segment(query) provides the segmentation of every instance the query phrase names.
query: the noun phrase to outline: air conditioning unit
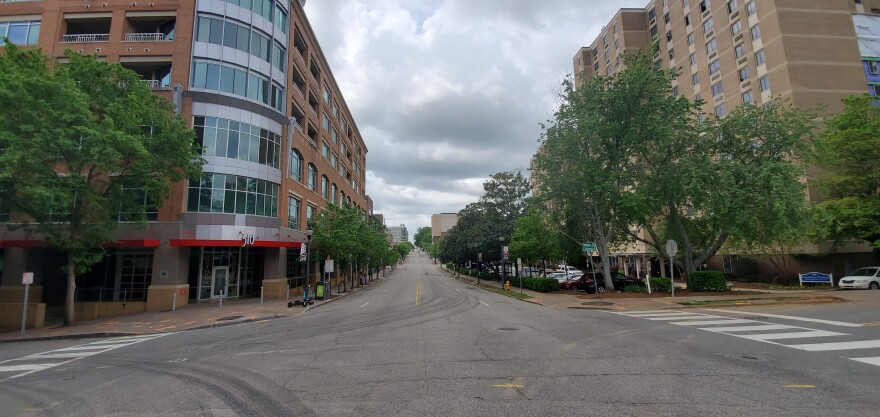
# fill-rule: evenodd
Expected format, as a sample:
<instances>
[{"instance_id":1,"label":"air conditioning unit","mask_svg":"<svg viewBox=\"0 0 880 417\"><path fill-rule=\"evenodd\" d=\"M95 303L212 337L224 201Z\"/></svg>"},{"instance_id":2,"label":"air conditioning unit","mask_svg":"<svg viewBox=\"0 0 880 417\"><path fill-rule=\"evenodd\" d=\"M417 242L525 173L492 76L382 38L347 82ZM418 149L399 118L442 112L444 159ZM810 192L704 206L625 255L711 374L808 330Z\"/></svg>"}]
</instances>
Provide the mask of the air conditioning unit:
<instances>
[{"instance_id":1,"label":"air conditioning unit","mask_svg":"<svg viewBox=\"0 0 880 417\"><path fill-rule=\"evenodd\" d=\"M148 48L144 48L144 52L150 52L150 49Z\"/></svg>"},{"instance_id":2,"label":"air conditioning unit","mask_svg":"<svg viewBox=\"0 0 880 417\"><path fill-rule=\"evenodd\" d=\"M95 52L101 52L101 48L97 48L96 47Z\"/></svg>"},{"instance_id":3,"label":"air conditioning unit","mask_svg":"<svg viewBox=\"0 0 880 417\"><path fill-rule=\"evenodd\" d=\"M126 50L127 52L131 52L132 50L131 46L130 48L129 46Z\"/></svg>"},{"instance_id":4,"label":"air conditioning unit","mask_svg":"<svg viewBox=\"0 0 880 417\"><path fill-rule=\"evenodd\" d=\"M89 3L88 5L87 3L84 7L84 8L89 9L90 7Z\"/></svg>"}]
</instances>

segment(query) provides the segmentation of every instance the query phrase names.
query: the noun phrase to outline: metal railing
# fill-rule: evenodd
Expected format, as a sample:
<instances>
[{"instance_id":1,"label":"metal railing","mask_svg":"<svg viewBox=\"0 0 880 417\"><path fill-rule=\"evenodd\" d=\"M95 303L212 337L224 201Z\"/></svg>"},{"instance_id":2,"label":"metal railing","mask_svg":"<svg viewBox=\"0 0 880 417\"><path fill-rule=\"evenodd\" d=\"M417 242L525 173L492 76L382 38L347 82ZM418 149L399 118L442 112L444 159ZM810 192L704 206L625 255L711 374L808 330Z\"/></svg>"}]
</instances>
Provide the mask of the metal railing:
<instances>
[{"instance_id":1,"label":"metal railing","mask_svg":"<svg viewBox=\"0 0 880 417\"><path fill-rule=\"evenodd\" d=\"M141 42L162 41L166 41L166 35L162 33L130 33L125 35L125 42Z\"/></svg>"},{"instance_id":2,"label":"metal railing","mask_svg":"<svg viewBox=\"0 0 880 417\"><path fill-rule=\"evenodd\" d=\"M144 79L146 80L141 80L141 82L145 83L149 88L154 89L158 89L163 87L162 84L161 80L148 80Z\"/></svg>"},{"instance_id":3,"label":"metal railing","mask_svg":"<svg viewBox=\"0 0 880 417\"><path fill-rule=\"evenodd\" d=\"M77 43L100 42L109 42L109 34L78 34L76 35L62 35L61 43Z\"/></svg>"}]
</instances>

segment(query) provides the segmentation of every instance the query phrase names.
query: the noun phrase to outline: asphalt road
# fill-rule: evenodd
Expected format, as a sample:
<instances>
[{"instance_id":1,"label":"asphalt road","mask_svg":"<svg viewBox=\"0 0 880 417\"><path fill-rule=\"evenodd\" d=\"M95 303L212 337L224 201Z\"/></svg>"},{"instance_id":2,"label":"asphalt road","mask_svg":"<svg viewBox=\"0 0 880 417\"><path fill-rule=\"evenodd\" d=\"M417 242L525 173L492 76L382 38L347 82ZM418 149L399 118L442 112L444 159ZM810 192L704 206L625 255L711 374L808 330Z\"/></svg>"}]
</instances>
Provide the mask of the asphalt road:
<instances>
[{"instance_id":1,"label":"asphalt road","mask_svg":"<svg viewBox=\"0 0 880 417\"><path fill-rule=\"evenodd\" d=\"M880 411L880 366L857 361L852 357L880 357L880 326L847 326L758 315L760 311L719 312L706 309L678 313L624 312L628 315L598 311L554 309L519 301L456 281L419 254L411 254L406 263L379 284L292 318L140 338L15 343L0 345L0 371L11 366L29 374L8 380L9 372L0 372L0 416L619 416L877 416ZM777 332L801 333L792 340L766 335ZM742 326L762 326L758 332L736 330Z\"/></svg>"}]
</instances>

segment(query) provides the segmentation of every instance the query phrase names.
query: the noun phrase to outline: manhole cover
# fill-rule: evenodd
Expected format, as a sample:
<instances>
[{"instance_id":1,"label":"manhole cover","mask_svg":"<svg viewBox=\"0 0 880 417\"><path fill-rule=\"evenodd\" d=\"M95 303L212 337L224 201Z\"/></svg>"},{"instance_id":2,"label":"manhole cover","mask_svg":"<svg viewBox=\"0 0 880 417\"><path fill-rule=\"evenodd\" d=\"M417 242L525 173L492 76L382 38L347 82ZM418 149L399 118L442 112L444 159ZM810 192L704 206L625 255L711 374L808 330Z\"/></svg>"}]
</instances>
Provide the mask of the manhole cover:
<instances>
[{"instance_id":1,"label":"manhole cover","mask_svg":"<svg viewBox=\"0 0 880 417\"><path fill-rule=\"evenodd\" d=\"M497 329L499 330L506 331L515 331L519 330L518 328L508 327L501 327Z\"/></svg>"},{"instance_id":2,"label":"manhole cover","mask_svg":"<svg viewBox=\"0 0 880 417\"><path fill-rule=\"evenodd\" d=\"M241 318L244 316L238 315L235 316L229 316L216 319L216 321L229 321Z\"/></svg>"},{"instance_id":3,"label":"manhole cover","mask_svg":"<svg viewBox=\"0 0 880 417\"><path fill-rule=\"evenodd\" d=\"M589 302L583 302L582 305L588 305L603 306L607 306L614 305L614 303L613 302L601 301L593 301Z\"/></svg>"}]
</instances>

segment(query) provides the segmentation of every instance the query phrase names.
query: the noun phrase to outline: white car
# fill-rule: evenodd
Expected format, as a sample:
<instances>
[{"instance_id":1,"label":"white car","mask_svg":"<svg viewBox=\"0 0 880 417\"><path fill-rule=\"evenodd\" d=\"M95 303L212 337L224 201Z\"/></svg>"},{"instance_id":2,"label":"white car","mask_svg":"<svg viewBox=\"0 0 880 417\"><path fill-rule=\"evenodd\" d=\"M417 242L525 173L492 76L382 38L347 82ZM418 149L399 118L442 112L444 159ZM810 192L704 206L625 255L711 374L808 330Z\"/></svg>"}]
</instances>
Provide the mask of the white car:
<instances>
[{"instance_id":1,"label":"white car","mask_svg":"<svg viewBox=\"0 0 880 417\"><path fill-rule=\"evenodd\" d=\"M838 288L866 289L880 289L880 267L877 266L873 267L867 267L861 268L845 276L838 281Z\"/></svg>"},{"instance_id":2,"label":"white car","mask_svg":"<svg viewBox=\"0 0 880 417\"><path fill-rule=\"evenodd\" d=\"M573 277L578 278L583 275L583 272L572 266L568 265L558 265L557 267L558 271L565 272L569 277Z\"/></svg>"}]
</instances>

